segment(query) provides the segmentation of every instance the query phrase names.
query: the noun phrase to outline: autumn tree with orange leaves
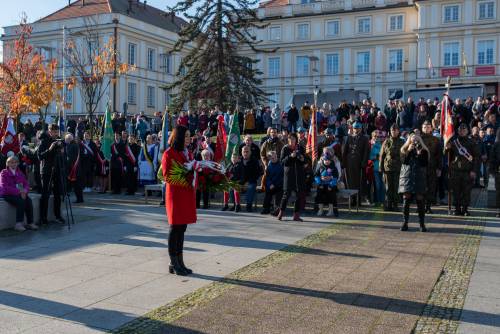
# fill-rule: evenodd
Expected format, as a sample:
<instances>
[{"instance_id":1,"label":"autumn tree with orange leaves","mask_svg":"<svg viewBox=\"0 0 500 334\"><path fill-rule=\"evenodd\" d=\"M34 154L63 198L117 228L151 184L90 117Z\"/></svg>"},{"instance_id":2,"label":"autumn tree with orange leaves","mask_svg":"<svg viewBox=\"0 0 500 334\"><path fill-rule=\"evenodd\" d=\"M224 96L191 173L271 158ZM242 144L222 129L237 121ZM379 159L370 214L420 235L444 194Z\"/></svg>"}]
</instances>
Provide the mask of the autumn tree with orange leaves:
<instances>
[{"instance_id":1,"label":"autumn tree with orange leaves","mask_svg":"<svg viewBox=\"0 0 500 334\"><path fill-rule=\"evenodd\" d=\"M109 94L110 85L113 81L115 72L116 76L127 73L135 68L125 63L119 62L117 52L114 46L114 39L111 38L104 42L104 38L96 31L92 29L93 23L89 20L86 24L86 29L82 32L73 34L70 40L67 44L64 56L68 63L71 69L69 85L79 87L85 103L86 113L89 120L91 133L94 134L94 116L101 100Z\"/></svg>"}]
</instances>

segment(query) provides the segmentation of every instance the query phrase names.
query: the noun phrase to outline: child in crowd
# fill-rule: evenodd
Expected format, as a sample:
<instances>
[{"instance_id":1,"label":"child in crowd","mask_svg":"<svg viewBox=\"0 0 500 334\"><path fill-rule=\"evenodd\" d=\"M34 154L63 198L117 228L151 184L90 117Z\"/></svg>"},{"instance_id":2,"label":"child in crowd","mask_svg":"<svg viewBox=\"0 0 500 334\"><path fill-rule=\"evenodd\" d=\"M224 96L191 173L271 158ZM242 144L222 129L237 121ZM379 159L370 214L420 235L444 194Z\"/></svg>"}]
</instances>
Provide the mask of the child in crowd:
<instances>
[{"instance_id":1,"label":"child in crowd","mask_svg":"<svg viewBox=\"0 0 500 334\"><path fill-rule=\"evenodd\" d=\"M210 207L209 202L209 191L202 186L202 184L199 184L199 188L201 188L196 190L196 194L197 208L200 208L201 198L203 198L203 209L207 209ZM206 149L204 149L201 153L201 157L203 161L208 161L212 160L212 155L210 151ZM198 177L199 177L204 174L208 174L211 172L203 170Z\"/></svg>"},{"instance_id":2,"label":"child in crowd","mask_svg":"<svg viewBox=\"0 0 500 334\"><path fill-rule=\"evenodd\" d=\"M283 166L278 160L277 153L274 151L270 151L267 155L269 161L265 173L265 196L263 206L263 210L260 214L267 214L271 213L271 203L274 195L273 211L273 215L277 215L281 201L283 193L283 187L284 171Z\"/></svg>"},{"instance_id":3,"label":"child in crowd","mask_svg":"<svg viewBox=\"0 0 500 334\"><path fill-rule=\"evenodd\" d=\"M329 148L324 148L322 156L316 168L315 177L315 182L317 185L317 192L315 201L318 206L318 216L324 215L323 208L328 206L328 215L338 217L337 198L337 182L341 174L340 162Z\"/></svg>"},{"instance_id":4,"label":"child in crowd","mask_svg":"<svg viewBox=\"0 0 500 334\"><path fill-rule=\"evenodd\" d=\"M231 158L231 162L228 166L226 172L227 177L232 181L237 181L239 182L242 178L243 170L243 166L241 162L238 154L233 154ZM223 196L224 204L222 211L226 211L229 210L229 205L230 194L233 198L234 204L230 211L241 212L240 197L239 191L235 189L231 189L230 192L224 192Z\"/></svg>"}]
</instances>

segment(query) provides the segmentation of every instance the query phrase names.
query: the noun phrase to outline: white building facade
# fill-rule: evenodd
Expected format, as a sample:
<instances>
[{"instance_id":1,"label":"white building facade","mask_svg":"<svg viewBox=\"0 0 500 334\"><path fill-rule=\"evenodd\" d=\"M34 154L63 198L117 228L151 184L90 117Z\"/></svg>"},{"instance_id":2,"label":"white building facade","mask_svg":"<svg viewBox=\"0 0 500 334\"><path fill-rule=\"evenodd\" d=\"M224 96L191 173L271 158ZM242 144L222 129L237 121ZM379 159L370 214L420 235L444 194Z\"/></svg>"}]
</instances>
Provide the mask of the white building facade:
<instances>
[{"instance_id":1,"label":"white building facade","mask_svg":"<svg viewBox=\"0 0 500 334\"><path fill-rule=\"evenodd\" d=\"M497 55L500 35L498 6L495 0L422 1L404 0L336 0L328 1L272 0L261 4L258 15L268 27L255 31L257 40L262 40L260 47L268 50L279 48L275 53L260 53L254 56L260 60L259 69L263 72L264 90L270 94L269 103L287 104L296 95L311 93L316 86L324 92L339 92L348 89L364 92L376 102L383 103L396 90L401 90L405 93L412 89L444 85L447 76L454 73L450 68L463 66L461 55L456 61L456 54L452 55L451 64L449 58L450 50L455 50L458 45L449 43L458 39L459 55L463 49L468 60L469 72L454 78L454 83L489 83L488 93L497 93L499 80ZM455 9L448 9L447 4L459 7L459 22L455 20ZM451 14L453 23L445 21ZM429 71L429 58L434 70ZM435 73L429 78L428 72Z\"/></svg>"},{"instance_id":2,"label":"white building facade","mask_svg":"<svg viewBox=\"0 0 500 334\"><path fill-rule=\"evenodd\" d=\"M182 57L171 52L178 37L172 22L159 21L158 16L166 13L138 1L130 3L126 0L78 0L57 12L32 24L33 32L30 42L37 52L41 53L47 61L56 57L58 61L58 78L62 79L63 49L63 26L68 38L81 46L86 37L83 36L90 22L94 33L98 34L101 46L116 36L117 44L118 61L135 66L135 70L123 75L119 75L115 86L111 82L96 110L97 115L103 113L109 100L115 111L122 112L126 104L128 116L142 111L150 115L157 111L163 111L170 101L169 92L160 87L173 82ZM65 99L70 108L65 110L68 116L82 116L86 114L85 101L78 86L68 91ZM1 37L6 51L16 38L17 26L4 27L6 33ZM66 64L66 75L70 76L71 68ZM51 112L55 114L55 103L51 107ZM122 6L113 11L114 6ZM103 11L97 5L103 5ZM171 20L165 15L164 20ZM8 58L8 51L3 55ZM112 74L106 80L111 80ZM120 10L124 8L131 11Z\"/></svg>"}]
</instances>

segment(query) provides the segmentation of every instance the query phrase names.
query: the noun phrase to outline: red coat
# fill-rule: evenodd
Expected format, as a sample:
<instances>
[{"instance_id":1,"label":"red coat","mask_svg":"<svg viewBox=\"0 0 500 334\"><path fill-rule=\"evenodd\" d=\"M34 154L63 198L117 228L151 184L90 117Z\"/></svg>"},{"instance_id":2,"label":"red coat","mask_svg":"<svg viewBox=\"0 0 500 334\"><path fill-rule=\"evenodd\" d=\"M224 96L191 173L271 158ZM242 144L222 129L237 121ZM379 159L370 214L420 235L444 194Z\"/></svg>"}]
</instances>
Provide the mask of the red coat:
<instances>
[{"instance_id":1,"label":"red coat","mask_svg":"<svg viewBox=\"0 0 500 334\"><path fill-rule=\"evenodd\" d=\"M168 224L173 225L193 224L197 222L196 206L196 193L194 188L190 185L186 187L184 186L172 185L167 182L166 187L166 196L165 201ZM169 148L164 152L162 159L162 169L164 177L164 180L168 180L168 173L171 171L172 161L175 161L180 164L184 164L188 161L183 152L176 151L175 149ZM189 158L192 159L191 153Z\"/></svg>"}]
</instances>

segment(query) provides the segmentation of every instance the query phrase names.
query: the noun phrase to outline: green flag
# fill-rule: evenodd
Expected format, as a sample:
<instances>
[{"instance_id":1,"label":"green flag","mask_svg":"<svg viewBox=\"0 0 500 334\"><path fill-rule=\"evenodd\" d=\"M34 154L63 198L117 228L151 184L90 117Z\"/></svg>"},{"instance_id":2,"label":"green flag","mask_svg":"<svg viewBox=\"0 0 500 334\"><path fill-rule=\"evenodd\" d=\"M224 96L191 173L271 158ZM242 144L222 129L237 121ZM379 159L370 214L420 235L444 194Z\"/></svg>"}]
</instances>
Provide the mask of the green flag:
<instances>
[{"instance_id":1,"label":"green flag","mask_svg":"<svg viewBox=\"0 0 500 334\"><path fill-rule=\"evenodd\" d=\"M238 153L239 148L241 141L240 135L240 131L238 117L238 112L235 112L232 118L227 143L225 158L228 163L231 161L231 157L234 152Z\"/></svg>"},{"instance_id":2,"label":"green flag","mask_svg":"<svg viewBox=\"0 0 500 334\"><path fill-rule=\"evenodd\" d=\"M105 159L109 161L111 158L111 147L113 143L114 139L114 136L112 127L111 116L111 112L109 104L108 103L105 114L104 127L104 131L102 141L102 151L104 155Z\"/></svg>"}]
</instances>

